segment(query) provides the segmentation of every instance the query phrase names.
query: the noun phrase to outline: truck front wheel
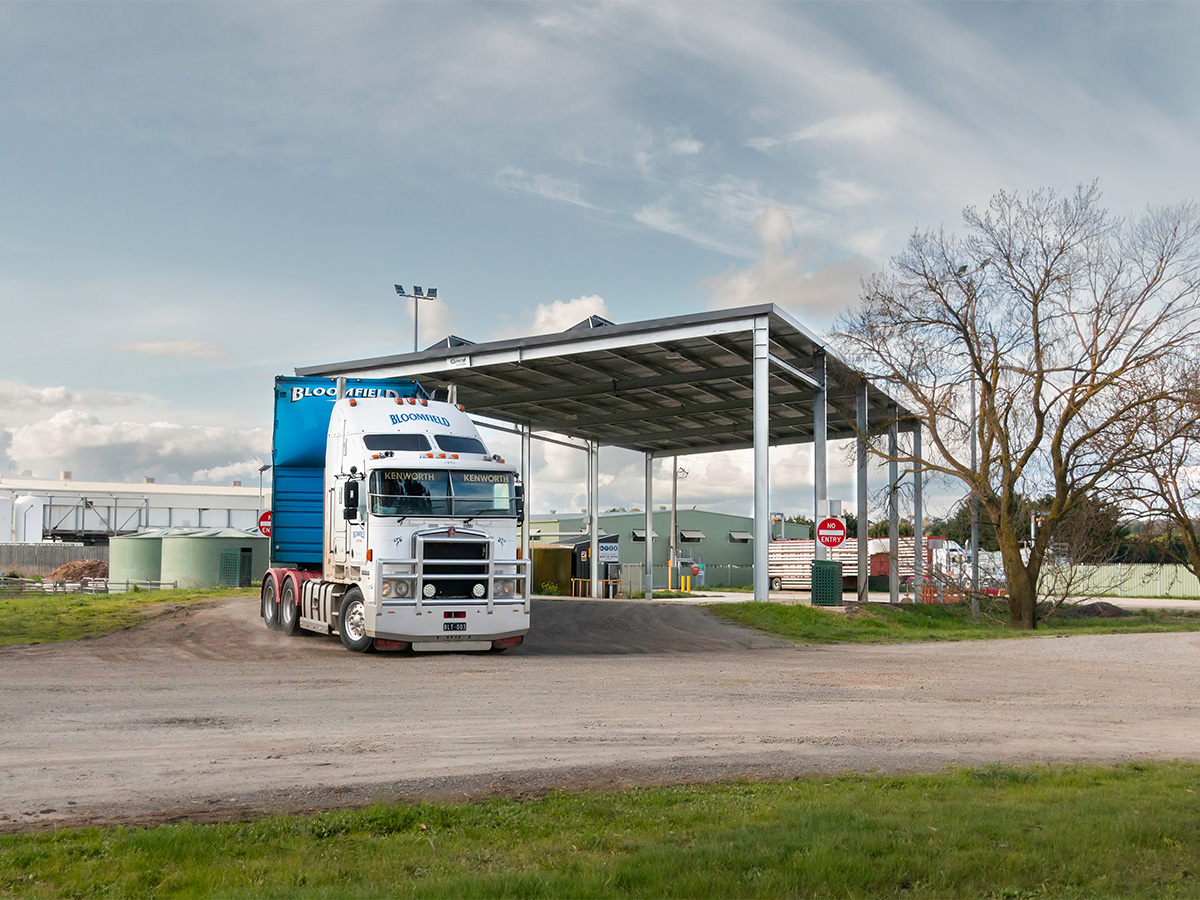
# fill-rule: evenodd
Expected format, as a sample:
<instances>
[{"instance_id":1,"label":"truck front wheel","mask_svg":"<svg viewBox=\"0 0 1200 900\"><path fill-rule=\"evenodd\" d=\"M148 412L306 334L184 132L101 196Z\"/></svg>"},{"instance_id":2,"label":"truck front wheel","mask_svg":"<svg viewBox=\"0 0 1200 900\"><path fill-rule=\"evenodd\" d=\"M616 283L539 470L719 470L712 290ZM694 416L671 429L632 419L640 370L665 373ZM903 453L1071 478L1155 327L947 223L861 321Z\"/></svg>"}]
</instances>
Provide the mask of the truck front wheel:
<instances>
[{"instance_id":1,"label":"truck front wheel","mask_svg":"<svg viewBox=\"0 0 1200 900\"><path fill-rule=\"evenodd\" d=\"M280 597L278 616L278 627L286 635L293 635L296 631L298 619L298 608L296 599L295 582L291 577L285 579Z\"/></svg>"},{"instance_id":2,"label":"truck front wheel","mask_svg":"<svg viewBox=\"0 0 1200 900\"><path fill-rule=\"evenodd\" d=\"M372 640L367 633L365 625L365 606L361 592L356 588L351 588L344 594L339 611L338 630L343 645L348 649L355 652L364 652L370 647Z\"/></svg>"},{"instance_id":3,"label":"truck front wheel","mask_svg":"<svg viewBox=\"0 0 1200 900\"><path fill-rule=\"evenodd\" d=\"M276 629L278 625L279 606L277 600L274 579L268 575L263 581L262 592L262 617L267 628Z\"/></svg>"},{"instance_id":4,"label":"truck front wheel","mask_svg":"<svg viewBox=\"0 0 1200 900\"><path fill-rule=\"evenodd\" d=\"M770 589L773 590L778 591L782 589L782 581L780 577L776 577L771 579L770 584Z\"/></svg>"}]
</instances>

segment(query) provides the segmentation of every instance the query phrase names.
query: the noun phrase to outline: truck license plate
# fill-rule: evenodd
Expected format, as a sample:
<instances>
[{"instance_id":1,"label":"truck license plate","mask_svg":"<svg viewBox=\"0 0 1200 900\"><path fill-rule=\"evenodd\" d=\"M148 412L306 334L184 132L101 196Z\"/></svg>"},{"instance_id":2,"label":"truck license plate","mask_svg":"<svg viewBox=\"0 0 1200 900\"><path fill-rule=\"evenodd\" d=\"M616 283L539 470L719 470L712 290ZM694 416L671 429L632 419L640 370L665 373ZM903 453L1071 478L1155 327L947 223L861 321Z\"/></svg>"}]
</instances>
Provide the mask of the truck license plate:
<instances>
[{"instance_id":1,"label":"truck license plate","mask_svg":"<svg viewBox=\"0 0 1200 900\"><path fill-rule=\"evenodd\" d=\"M467 622L448 622L443 625L444 631L465 631L467 627Z\"/></svg>"}]
</instances>

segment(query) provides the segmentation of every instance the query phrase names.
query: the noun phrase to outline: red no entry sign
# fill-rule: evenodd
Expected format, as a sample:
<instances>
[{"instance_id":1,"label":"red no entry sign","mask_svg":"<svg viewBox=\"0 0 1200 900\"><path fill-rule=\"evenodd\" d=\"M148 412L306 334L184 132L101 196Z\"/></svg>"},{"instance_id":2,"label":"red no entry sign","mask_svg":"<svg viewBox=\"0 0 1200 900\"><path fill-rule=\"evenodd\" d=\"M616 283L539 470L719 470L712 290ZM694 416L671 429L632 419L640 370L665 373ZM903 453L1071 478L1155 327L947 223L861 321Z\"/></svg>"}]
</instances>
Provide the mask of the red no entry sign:
<instances>
[{"instance_id":1,"label":"red no entry sign","mask_svg":"<svg viewBox=\"0 0 1200 900\"><path fill-rule=\"evenodd\" d=\"M824 547L835 548L841 545L846 540L846 526L842 520L830 517L820 521L817 526L817 539Z\"/></svg>"},{"instance_id":2,"label":"red no entry sign","mask_svg":"<svg viewBox=\"0 0 1200 900\"><path fill-rule=\"evenodd\" d=\"M265 536L270 537L271 533L271 511L268 510L260 515L258 522L258 530Z\"/></svg>"}]
</instances>

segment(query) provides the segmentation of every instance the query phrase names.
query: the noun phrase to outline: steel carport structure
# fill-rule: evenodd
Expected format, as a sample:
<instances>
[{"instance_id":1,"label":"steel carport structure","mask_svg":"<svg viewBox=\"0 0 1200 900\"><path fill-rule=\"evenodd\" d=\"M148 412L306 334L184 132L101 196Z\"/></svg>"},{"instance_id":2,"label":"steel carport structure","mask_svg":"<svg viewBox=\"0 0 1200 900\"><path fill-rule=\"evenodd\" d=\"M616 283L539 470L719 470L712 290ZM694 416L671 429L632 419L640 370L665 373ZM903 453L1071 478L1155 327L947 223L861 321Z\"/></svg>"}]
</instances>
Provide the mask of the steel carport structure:
<instances>
[{"instance_id":1,"label":"steel carport structure","mask_svg":"<svg viewBox=\"0 0 1200 900\"><path fill-rule=\"evenodd\" d=\"M646 455L646 534L652 534L652 463L655 458L749 448L754 450L754 536L769 536L769 445L814 442L814 504L818 513L827 497L827 440L858 437L858 521L867 522L866 449L863 433L913 428L919 446L919 427L909 412L859 372L836 357L821 340L773 303L615 325L593 318L564 332L477 344L442 342L424 351L296 368L297 376L404 377L456 386L458 399L471 413L512 423L522 435L522 477L528 485L529 444L533 431L549 431L587 442L592 542L597 534L598 446L623 447ZM767 540L758 539L754 551L755 600L768 599ZM920 473L916 473L917 567L920 574ZM645 584L652 587L651 540L646 541ZM529 558L528 509L522 531L523 553ZM894 556L897 513L893 490L891 530ZM860 541L860 572L867 572L866 541ZM591 553L594 597L596 584L596 552ZM859 599L865 599L866 578L860 578ZM893 576L893 600L899 590Z\"/></svg>"}]
</instances>

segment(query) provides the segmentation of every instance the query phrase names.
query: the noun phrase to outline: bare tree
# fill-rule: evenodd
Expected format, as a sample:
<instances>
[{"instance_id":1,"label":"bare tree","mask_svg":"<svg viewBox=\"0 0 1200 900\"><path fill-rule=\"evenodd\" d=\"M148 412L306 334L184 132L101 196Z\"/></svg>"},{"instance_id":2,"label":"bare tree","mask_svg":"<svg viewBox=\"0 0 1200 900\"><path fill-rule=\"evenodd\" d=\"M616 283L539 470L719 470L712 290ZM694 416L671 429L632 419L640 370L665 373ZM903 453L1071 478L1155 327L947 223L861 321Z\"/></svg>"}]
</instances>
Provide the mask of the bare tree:
<instances>
[{"instance_id":1,"label":"bare tree","mask_svg":"<svg viewBox=\"0 0 1200 900\"><path fill-rule=\"evenodd\" d=\"M1162 399L1149 370L1181 365L1195 354L1200 333L1200 224L1192 204L1152 210L1136 221L1112 217L1102 206L1094 183L1065 197L1047 189L1024 196L999 192L984 211L965 209L963 238L940 232L916 232L888 270L866 281L860 305L840 322L839 336L846 354L911 409L933 444L925 469L958 477L978 498L983 518L994 524L1008 584L1010 624L1018 628L1035 628L1039 576L1049 547L1071 510L1114 481L1114 473L1146 457L1146 447L1104 439L1117 427L1138 422ZM1021 496L1048 497L1036 539L1025 549L1020 542ZM970 466L970 391L977 390L979 468Z\"/></svg>"},{"instance_id":2,"label":"bare tree","mask_svg":"<svg viewBox=\"0 0 1200 900\"><path fill-rule=\"evenodd\" d=\"M1169 523L1168 528L1178 535L1181 551L1179 561L1192 573L1200 576L1200 458L1200 366L1187 360L1181 365L1156 367L1144 375L1159 397L1159 402L1136 419L1123 422L1107 436L1110 446L1130 445L1138 447L1142 452L1125 460L1110 491L1135 507L1144 520Z\"/></svg>"}]
</instances>

